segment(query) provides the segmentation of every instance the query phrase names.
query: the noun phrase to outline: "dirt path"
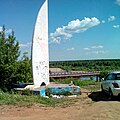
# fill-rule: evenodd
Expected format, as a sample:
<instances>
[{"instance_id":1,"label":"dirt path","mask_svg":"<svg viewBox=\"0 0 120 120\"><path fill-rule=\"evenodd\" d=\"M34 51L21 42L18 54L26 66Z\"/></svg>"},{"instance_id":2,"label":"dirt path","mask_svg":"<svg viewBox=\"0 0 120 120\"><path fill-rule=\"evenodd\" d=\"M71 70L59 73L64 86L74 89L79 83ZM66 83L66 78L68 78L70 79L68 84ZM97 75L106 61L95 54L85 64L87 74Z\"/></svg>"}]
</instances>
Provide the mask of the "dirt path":
<instances>
[{"instance_id":1,"label":"dirt path","mask_svg":"<svg viewBox=\"0 0 120 120\"><path fill-rule=\"evenodd\" d=\"M83 94L78 98L81 100L72 105L68 107L57 107L53 108L49 107L41 107L37 105L35 107L35 105L28 108L26 107L8 106L0 106L0 120L120 120L120 103L118 99L118 98L114 100L110 101L108 97L100 92L88 93L88 91L83 91Z\"/></svg>"}]
</instances>

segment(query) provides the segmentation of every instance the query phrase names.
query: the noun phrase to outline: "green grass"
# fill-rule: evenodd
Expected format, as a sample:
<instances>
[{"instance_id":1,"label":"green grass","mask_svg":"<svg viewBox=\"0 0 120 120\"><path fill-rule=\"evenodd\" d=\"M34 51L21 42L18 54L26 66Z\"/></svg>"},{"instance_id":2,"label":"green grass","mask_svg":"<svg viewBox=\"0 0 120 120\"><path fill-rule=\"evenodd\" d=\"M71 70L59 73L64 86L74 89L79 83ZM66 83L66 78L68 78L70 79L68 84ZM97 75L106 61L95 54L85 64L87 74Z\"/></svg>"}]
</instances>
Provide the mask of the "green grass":
<instances>
[{"instance_id":1,"label":"green grass","mask_svg":"<svg viewBox=\"0 0 120 120\"><path fill-rule=\"evenodd\" d=\"M49 98L46 98L38 96L33 96L35 95L29 96L17 94L12 94L8 93L0 92L0 105L11 105L26 106L30 106L36 104L42 105L55 107L55 106L59 104L63 104L67 102L71 102L75 101L75 99L63 98L65 99L60 98L62 99Z\"/></svg>"},{"instance_id":2,"label":"green grass","mask_svg":"<svg viewBox=\"0 0 120 120\"><path fill-rule=\"evenodd\" d=\"M32 95L27 95L15 94L5 93L1 91L0 92L0 105L10 105L25 106L30 106L36 104L55 107L56 106L66 106L70 105L74 103L79 99L76 98L66 98L62 99L64 98L59 99L51 98L46 98L38 96ZM71 82L72 80L74 84L81 87L82 88L83 88L87 89L91 91L95 91L99 89L100 85L100 82L96 82L92 80L74 80L71 78L67 79L58 81L61 83L67 84Z\"/></svg>"},{"instance_id":3,"label":"green grass","mask_svg":"<svg viewBox=\"0 0 120 120\"><path fill-rule=\"evenodd\" d=\"M72 78L68 78L66 79L62 79L57 81L58 82L64 84L69 84L72 80L74 84L74 85L79 86L81 87L79 88L84 88L89 90L92 91L96 91L100 89L100 82L96 82L95 80L77 80ZM55 80L52 81L56 82Z\"/></svg>"},{"instance_id":4,"label":"green grass","mask_svg":"<svg viewBox=\"0 0 120 120\"><path fill-rule=\"evenodd\" d=\"M95 85L99 83L94 80L77 80L72 78L68 78L66 79L62 79L57 81L53 80L54 82L58 82L64 84L69 84L72 80L74 84L74 85L82 87L90 85Z\"/></svg>"}]
</instances>

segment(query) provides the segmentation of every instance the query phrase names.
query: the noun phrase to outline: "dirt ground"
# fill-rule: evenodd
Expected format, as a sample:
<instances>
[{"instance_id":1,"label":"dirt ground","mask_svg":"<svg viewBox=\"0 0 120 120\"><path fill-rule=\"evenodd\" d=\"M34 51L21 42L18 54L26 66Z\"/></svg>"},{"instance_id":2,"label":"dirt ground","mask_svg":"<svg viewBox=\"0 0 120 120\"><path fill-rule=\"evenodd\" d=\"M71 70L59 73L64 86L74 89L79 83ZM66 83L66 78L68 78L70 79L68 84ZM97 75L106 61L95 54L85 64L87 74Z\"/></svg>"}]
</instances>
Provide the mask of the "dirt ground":
<instances>
[{"instance_id":1,"label":"dirt ground","mask_svg":"<svg viewBox=\"0 0 120 120\"><path fill-rule=\"evenodd\" d=\"M28 107L24 107L12 106L11 105L7 106L0 106L0 120L120 120L120 105L119 98L114 98L116 99L110 100L109 97L105 94L101 93L100 91L91 93L90 92L86 90L82 90L82 95L80 96L79 97L80 100L71 105L66 107L62 106L56 107L55 108L51 107L43 107L36 105Z\"/></svg>"}]
</instances>

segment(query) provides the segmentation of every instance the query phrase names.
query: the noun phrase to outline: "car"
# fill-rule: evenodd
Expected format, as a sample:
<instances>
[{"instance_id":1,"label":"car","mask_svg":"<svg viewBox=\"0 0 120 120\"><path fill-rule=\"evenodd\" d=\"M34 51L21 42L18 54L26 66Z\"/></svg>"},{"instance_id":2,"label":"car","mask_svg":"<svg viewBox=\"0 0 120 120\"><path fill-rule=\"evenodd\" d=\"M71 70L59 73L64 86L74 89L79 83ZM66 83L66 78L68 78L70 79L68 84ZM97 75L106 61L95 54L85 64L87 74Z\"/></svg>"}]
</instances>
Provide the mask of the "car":
<instances>
[{"instance_id":1,"label":"car","mask_svg":"<svg viewBox=\"0 0 120 120\"><path fill-rule=\"evenodd\" d=\"M120 71L117 71L109 73L102 81L101 84L101 89L104 93L105 92L109 94L111 98L115 96L120 96Z\"/></svg>"}]
</instances>

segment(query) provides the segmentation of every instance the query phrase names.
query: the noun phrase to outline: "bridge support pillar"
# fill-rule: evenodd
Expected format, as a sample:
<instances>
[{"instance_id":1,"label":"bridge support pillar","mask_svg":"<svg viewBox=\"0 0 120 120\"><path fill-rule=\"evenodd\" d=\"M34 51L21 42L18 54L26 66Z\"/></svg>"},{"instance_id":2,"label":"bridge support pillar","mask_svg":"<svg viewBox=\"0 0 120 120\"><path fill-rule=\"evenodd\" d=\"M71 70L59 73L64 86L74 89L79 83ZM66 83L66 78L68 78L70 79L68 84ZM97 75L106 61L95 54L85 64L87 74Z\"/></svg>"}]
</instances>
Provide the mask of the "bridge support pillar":
<instances>
[{"instance_id":1,"label":"bridge support pillar","mask_svg":"<svg viewBox=\"0 0 120 120\"><path fill-rule=\"evenodd\" d=\"M96 82L100 81L99 80L99 75L96 75Z\"/></svg>"}]
</instances>

